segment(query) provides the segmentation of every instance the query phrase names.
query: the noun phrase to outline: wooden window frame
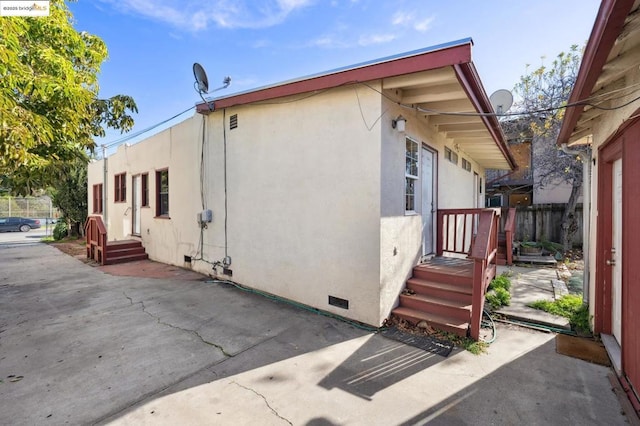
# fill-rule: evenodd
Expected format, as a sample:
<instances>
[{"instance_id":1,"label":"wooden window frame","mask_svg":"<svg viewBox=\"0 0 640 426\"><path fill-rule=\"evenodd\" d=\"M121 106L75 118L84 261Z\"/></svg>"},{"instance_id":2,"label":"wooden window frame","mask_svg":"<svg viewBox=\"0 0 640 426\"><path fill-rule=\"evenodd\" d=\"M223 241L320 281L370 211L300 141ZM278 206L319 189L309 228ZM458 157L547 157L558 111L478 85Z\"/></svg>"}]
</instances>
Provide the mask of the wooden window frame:
<instances>
[{"instance_id":1,"label":"wooden window frame","mask_svg":"<svg viewBox=\"0 0 640 426\"><path fill-rule=\"evenodd\" d=\"M92 210L93 214L103 214L103 199L102 195L103 189L103 183L93 184L93 203Z\"/></svg>"},{"instance_id":2,"label":"wooden window frame","mask_svg":"<svg viewBox=\"0 0 640 426\"><path fill-rule=\"evenodd\" d=\"M141 201L141 207L149 207L149 192L148 177L148 173L145 173L141 174L141 190L142 194Z\"/></svg>"},{"instance_id":3,"label":"wooden window frame","mask_svg":"<svg viewBox=\"0 0 640 426\"><path fill-rule=\"evenodd\" d=\"M155 174L156 176L156 186L155 190L156 200L156 218L169 218L169 193L170 189L169 182L169 172L168 168L164 168L166 169L156 170ZM167 173L167 188L166 193L162 191L162 186L161 182L163 173ZM167 210L165 213L162 208L162 197L166 194L167 200Z\"/></svg>"},{"instance_id":4,"label":"wooden window frame","mask_svg":"<svg viewBox=\"0 0 640 426\"><path fill-rule=\"evenodd\" d=\"M118 203L119 202L126 202L126 172L114 175L114 202Z\"/></svg>"}]
</instances>

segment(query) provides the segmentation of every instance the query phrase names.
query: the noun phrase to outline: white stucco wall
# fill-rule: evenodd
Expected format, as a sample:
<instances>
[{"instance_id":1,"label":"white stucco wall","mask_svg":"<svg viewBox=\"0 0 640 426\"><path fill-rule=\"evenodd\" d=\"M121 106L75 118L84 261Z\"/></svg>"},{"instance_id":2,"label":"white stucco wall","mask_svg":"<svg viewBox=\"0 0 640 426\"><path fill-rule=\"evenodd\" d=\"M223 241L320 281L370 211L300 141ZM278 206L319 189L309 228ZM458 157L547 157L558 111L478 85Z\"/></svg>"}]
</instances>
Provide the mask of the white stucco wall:
<instances>
[{"instance_id":1,"label":"white stucco wall","mask_svg":"<svg viewBox=\"0 0 640 426\"><path fill-rule=\"evenodd\" d=\"M478 197L477 189L474 184L474 170L483 178L484 170L470 156L457 150L459 157L457 166L444 158L445 146L455 151L452 141L446 139L434 129L422 115L400 108L388 99L383 98L383 110L387 111L383 119L382 137L380 245L380 316L385 319L397 303L399 294L410 276L422 253L422 227L421 204L419 197L416 202L416 213L405 213L405 138L410 137L437 152L437 160L434 166L437 171L437 185L435 197L437 201L437 209L464 208L475 208ZM399 133L391 127L391 119L401 114L407 118L406 133ZM471 162L472 168L470 172L460 167L463 157ZM416 193L421 193L421 187L417 186Z\"/></svg>"}]
</instances>

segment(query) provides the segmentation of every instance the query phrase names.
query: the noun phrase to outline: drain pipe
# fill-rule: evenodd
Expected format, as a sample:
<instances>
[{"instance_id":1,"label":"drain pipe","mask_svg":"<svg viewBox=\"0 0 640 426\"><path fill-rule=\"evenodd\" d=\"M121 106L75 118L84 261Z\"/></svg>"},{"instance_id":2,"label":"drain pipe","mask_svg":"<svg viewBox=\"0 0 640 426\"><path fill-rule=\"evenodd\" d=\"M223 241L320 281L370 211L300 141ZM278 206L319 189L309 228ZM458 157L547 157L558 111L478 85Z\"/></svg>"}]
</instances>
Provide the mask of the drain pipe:
<instances>
[{"instance_id":1,"label":"drain pipe","mask_svg":"<svg viewBox=\"0 0 640 426\"><path fill-rule=\"evenodd\" d=\"M583 200L583 258L584 262L583 279L583 304L588 306L589 302L590 260L590 220L591 202L590 198L591 188L591 164L592 156L591 149L579 150L569 149L566 143L560 146L561 150L570 155L579 155L583 160L583 188L582 192Z\"/></svg>"},{"instance_id":2,"label":"drain pipe","mask_svg":"<svg viewBox=\"0 0 640 426\"><path fill-rule=\"evenodd\" d=\"M108 175L107 162L106 147L103 143L102 147L103 165L103 190L102 196L103 218L105 225L108 229L107 200L107 181Z\"/></svg>"}]
</instances>

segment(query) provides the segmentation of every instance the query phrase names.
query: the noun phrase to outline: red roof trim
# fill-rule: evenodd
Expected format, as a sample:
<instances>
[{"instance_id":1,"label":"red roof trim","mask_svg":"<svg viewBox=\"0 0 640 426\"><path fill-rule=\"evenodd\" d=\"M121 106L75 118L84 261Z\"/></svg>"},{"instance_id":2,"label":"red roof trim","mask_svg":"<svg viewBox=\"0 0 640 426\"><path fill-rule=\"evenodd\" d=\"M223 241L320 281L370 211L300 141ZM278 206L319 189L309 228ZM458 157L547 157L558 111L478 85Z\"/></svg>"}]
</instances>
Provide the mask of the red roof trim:
<instances>
[{"instance_id":1,"label":"red roof trim","mask_svg":"<svg viewBox=\"0 0 640 426\"><path fill-rule=\"evenodd\" d=\"M215 110L254 102L258 102L272 99L336 87L357 82L363 82L449 66L459 64L469 63L471 59L471 42L440 50L432 51L417 55L397 59L325 75L315 77L230 96L214 101ZM197 112L207 115L211 112L206 104L202 103L197 105Z\"/></svg>"},{"instance_id":2,"label":"red roof trim","mask_svg":"<svg viewBox=\"0 0 640 426\"><path fill-rule=\"evenodd\" d=\"M456 74L459 81L478 113L489 113L493 111L490 101L482 85L476 69L471 63L455 65ZM518 168L513 156L506 143L500 123L495 115L481 117L496 144L509 164L512 171Z\"/></svg>"},{"instance_id":3,"label":"red roof trim","mask_svg":"<svg viewBox=\"0 0 640 426\"><path fill-rule=\"evenodd\" d=\"M583 56L580 68L574 88L569 99L569 104L588 98L591 94L605 64L609 54L624 25L625 20L633 6L634 0L603 0ZM558 144L567 143L584 109L584 105L577 107L571 107L567 109L557 141Z\"/></svg>"}]
</instances>

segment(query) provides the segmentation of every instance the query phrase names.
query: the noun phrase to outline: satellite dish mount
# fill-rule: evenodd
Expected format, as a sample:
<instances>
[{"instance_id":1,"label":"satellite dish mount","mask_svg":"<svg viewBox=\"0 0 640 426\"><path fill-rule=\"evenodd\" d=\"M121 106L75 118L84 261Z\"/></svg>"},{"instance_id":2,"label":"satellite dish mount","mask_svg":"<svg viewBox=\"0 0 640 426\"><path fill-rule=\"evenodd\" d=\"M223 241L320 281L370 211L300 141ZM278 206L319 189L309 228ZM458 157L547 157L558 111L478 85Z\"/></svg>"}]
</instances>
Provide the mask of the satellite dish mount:
<instances>
[{"instance_id":1,"label":"satellite dish mount","mask_svg":"<svg viewBox=\"0 0 640 426\"><path fill-rule=\"evenodd\" d=\"M499 115L505 114L511 107L513 103L513 96L509 90L503 89L499 89L493 93L490 97L490 102L496 114Z\"/></svg>"},{"instance_id":2,"label":"satellite dish mount","mask_svg":"<svg viewBox=\"0 0 640 426\"><path fill-rule=\"evenodd\" d=\"M223 86L209 91L209 85L207 76L205 71L203 67L198 63L193 63L193 71L195 79L194 86L195 89L203 100L203 102L207 104L210 111L214 110L214 105L213 101L207 101L203 95L208 93L217 91L228 87L231 83L231 78L228 76L223 79Z\"/></svg>"}]
</instances>

